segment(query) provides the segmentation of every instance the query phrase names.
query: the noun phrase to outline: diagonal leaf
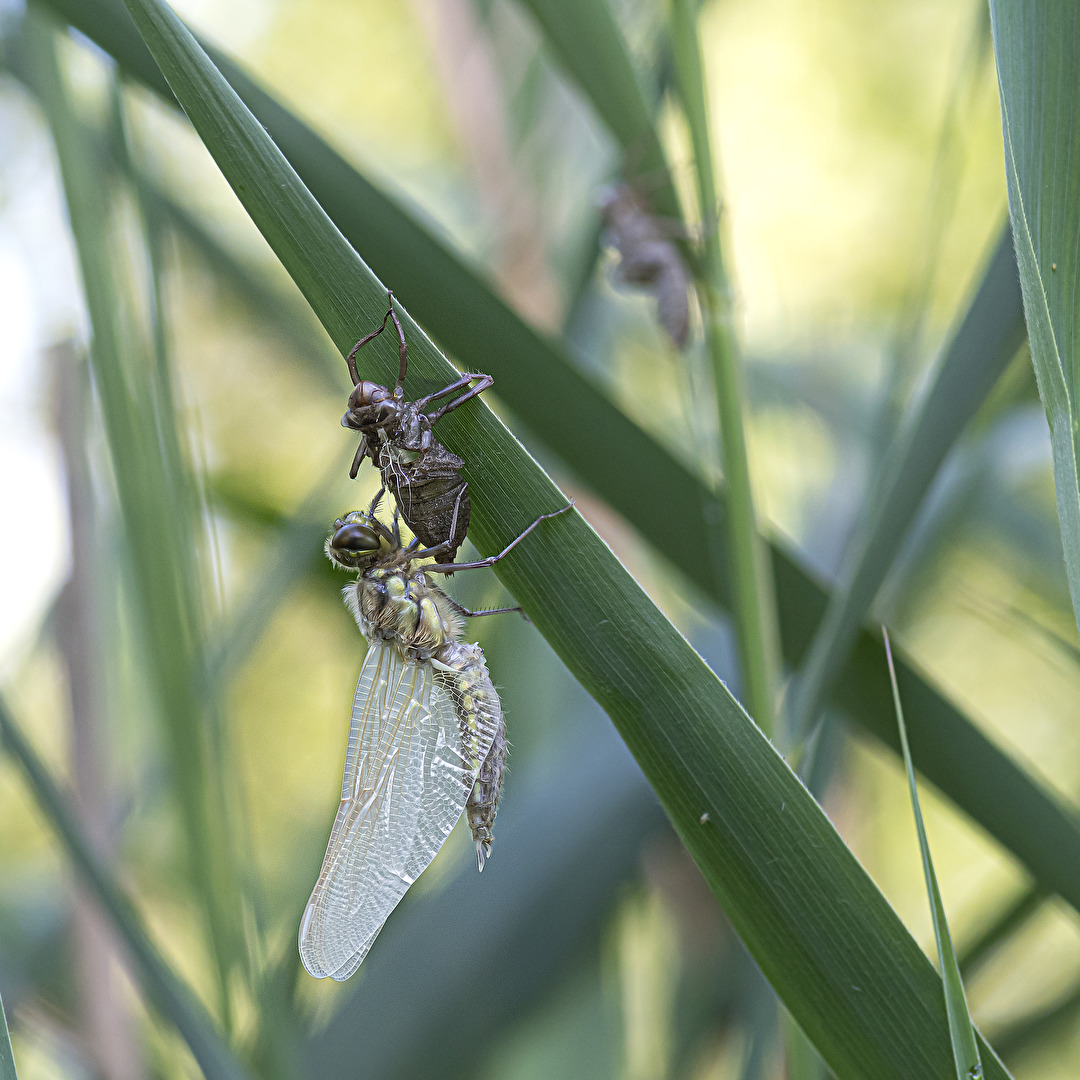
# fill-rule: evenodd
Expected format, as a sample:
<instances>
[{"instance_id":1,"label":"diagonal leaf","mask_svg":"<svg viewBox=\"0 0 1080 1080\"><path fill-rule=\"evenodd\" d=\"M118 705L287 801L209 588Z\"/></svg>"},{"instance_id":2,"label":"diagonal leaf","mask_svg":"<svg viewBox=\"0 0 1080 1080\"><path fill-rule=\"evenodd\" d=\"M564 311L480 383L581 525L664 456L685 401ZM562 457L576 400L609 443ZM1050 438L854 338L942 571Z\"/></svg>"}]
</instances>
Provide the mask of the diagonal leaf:
<instances>
[{"instance_id":1,"label":"diagonal leaf","mask_svg":"<svg viewBox=\"0 0 1080 1080\"><path fill-rule=\"evenodd\" d=\"M918 672L917 666L897 656L897 677L909 714L908 730L915 762L921 773L962 806L970 808L975 821L994 821L993 835L1009 850L1025 849L1024 863L1039 883L1064 896L1074 892L1073 871L1065 864L1075 857L1072 838L1078 822L1075 809L1022 773L1017 764L971 724L953 724L945 731L941 726L943 699ZM866 729L900 753L896 724L890 723L891 695L887 673L883 680L867 670L869 663L884 656L881 641L863 630L856 645L852 660L836 687L834 701L844 710L860 709ZM782 596L786 587L799 588L800 581L777 570L778 592ZM1018 834L1031 828L1037 831L1026 840ZM954 706L946 705L958 717Z\"/></svg>"},{"instance_id":2,"label":"diagonal leaf","mask_svg":"<svg viewBox=\"0 0 1080 1080\"><path fill-rule=\"evenodd\" d=\"M1002 1026L994 1040L1002 1045L1002 1056L1011 1061L1018 1061L1027 1053L1038 1054L1043 1048L1060 1040L1061 1045L1070 1046L1075 1036L1077 1020L1080 1015L1080 985L1074 983L1071 989L1046 1006L1041 1007Z\"/></svg>"},{"instance_id":3,"label":"diagonal leaf","mask_svg":"<svg viewBox=\"0 0 1080 1080\"><path fill-rule=\"evenodd\" d=\"M714 675L576 513L550 520L498 568L503 579L574 674L610 715L747 946L802 1027L839 1077L949 1076L951 1057L939 981L932 967L811 797ZM159 0L129 0L129 10L189 117L248 211L341 349L351 346L358 328L373 325L382 304L381 285L356 255L179 20ZM474 502L474 540L481 551L496 550L538 511L559 506L559 492L486 406L449 415L445 442L465 454ZM409 317L404 320L420 375L449 378L453 371ZM393 363L389 345L370 358L374 378L389 374ZM988 1076L1006 1076L987 1046Z\"/></svg>"},{"instance_id":4,"label":"diagonal leaf","mask_svg":"<svg viewBox=\"0 0 1080 1080\"><path fill-rule=\"evenodd\" d=\"M688 491L692 500L681 505L698 517L702 500L713 501L699 482L665 450L621 414L578 368L561 345L535 331L514 314L479 273L441 243L217 50L209 49L211 56L349 241L364 252L376 274L387 283L418 320L432 328L442 346L458 357L478 358L478 369L494 375L497 391L550 446L562 448L582 478L665 549L669 532L650 509L649 497L657 501L669 490ZM125 74L174 102L172 94L135 30L120 0L34 0L64 18L117 60ZM341 378L343 400L349 390L343 364ZM619 456L638 464L629 470ZM620 456L610 453L611 446L620 447Z\"/></svg>"},{"instance_id":5,"label":"diagonal leaf","mask_svg":"<svg viewBox=\"0 0 1080 1080\"><path fill-rule=\"evenodd\" d=\"M1018 894L1007 906L1003 908L976 938L960 950L958 960L962 973L970 979L972 975L996 949L1030 921L1042 908L1046 900L1045 894L1037 888L1029 887Z\"/></svg>"},{"instance_id":6,"label":"diagonal leaf","mask_svg":"<svg viewBox=\"0 0 1080 1080\"><path fill-rule=\"evenodd\" d=\"M794 689L791 724L795 738L805 735L849 655L856 636L946 456L1025 339L1024 317L1010 231L1005 227L972 300L943 355L935 377L926 394L912 407L890 451L884 456L881 475L871 483L866 512L854 528L853 541L845 557L840 577Z\"/></svg>"},{"instance_id":7,"label":"diagonal leaf","mask_svg":"<svg viewBox=\"0 0 1080 1080\"><path fill-rule=\"evenodd\" d=\"M1010 211L1034 368L1051 431L1056 494L1070 593L1080 627L1080 333L1076 319L1080 304L1080 115L1080 7L1071 0L1047 0L1038 4L1019 0L992 0L990 7L998 74Z\"/></svg>"},{"instance_id":8,"label":"diagonal leaf","mask_svg":"<svg viewBox=\"0 0 1080 1080\"><path fill-rule=\"evenodd\" d=\"M711 493L681 463L623 415L581 375L560 349L521 322L476 274L353 169L323 141L259 89L230 62L223 60L227 74L345 234L370 257L373 268L402 295L418 318L469 365L495 374L499 392L523 420L566 460L579 478L599 493L697 586L724 608L732 607L731 588L721 560L702 559L713 537L725 535L723 492ZM1038 881L1080 910L1080 827L1075 814L995 746L915 668L900 659L897 671L906 700L918 699L910 736L918 769L1021 860ZM55 9L115 58L127 75L175 101L118 0L34 0ZM889 722L890 691L881 641L862 629L832 695L852 720L899 752L895 726ZM827 593L780 540L771 543L785 657L792 667L799 665L826 605ZM667 507L664 516L653 512L656 505Z\"/></svg>"},{"instance_id":9,"label":"diagonal leaf","mask_svg":"<svg viewBox=\"0 0 1080 1080\"><path fill-rule=\"evenodd\" d=\"M897 721L927 889L931 904L931 911L944 989L950 1036L958 1080L978 1080L983 1074L975 1033L969 1012L960 971L948 927L946 915L931 856L919 800L915 773L908 744L900 693L896 678L887 630L883 626L883 631Z\"/></svg>"},{"instance_id":10,"label":"diagonal leaf","mask_svg":"<svg viewBox=\"0 0 1080 1080\"><path fill-rule=\"evenodd\" d=\"M93 851L66 799L21 732L4 701L0 698L0 744L20 766L34 795L88 889L97 899L129 949L140 984L159 1012L170 1021L187 1044L207 1080L244 1080L245 1072L233 1057L199 1002L173 972L153 944L137 913Z\"/></svg>"}]
</instances>

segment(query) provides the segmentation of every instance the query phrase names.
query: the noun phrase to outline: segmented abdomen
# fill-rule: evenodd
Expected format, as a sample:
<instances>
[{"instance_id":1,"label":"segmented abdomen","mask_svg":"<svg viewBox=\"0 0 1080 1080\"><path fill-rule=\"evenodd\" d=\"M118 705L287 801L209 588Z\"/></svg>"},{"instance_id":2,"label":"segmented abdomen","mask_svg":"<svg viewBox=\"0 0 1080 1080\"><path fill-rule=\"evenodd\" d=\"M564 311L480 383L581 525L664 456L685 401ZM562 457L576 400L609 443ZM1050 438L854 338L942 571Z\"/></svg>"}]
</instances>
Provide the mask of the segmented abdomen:
<instances>
[{"instance_id":1,"label":"segmented abdomen","mask_svg":"<svg viewBox=\"0 0 1080 1080\"><path fill-rule=\"evenodd\" d=\"M461 732L463 756L467 762L475 763L479 751L477 732L494 726L495 735L489 751L479 767L479 771L466 805L467 818L477 849L478 868L482 871L486 857L490 857L493 840L492 831L505 771L507 752L504 717L498 695L490 679L483 652L479 645L449 642L440 651L438 660L453 671L436 669L436 677L450 693L457 709Z\"/></svg>"}]
</instances>

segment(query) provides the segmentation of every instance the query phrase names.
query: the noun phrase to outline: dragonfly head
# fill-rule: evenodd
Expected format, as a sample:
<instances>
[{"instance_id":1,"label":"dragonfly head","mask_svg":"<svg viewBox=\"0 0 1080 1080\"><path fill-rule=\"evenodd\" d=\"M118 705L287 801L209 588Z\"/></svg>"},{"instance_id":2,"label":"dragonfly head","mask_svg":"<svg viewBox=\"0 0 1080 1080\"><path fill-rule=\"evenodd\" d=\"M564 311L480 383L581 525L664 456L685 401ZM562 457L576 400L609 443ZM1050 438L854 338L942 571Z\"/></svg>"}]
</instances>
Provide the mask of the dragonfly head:
<instances>
[{"instance_id":1,"label":"dragonfly head","mask_svg":"<svg viewBox=\"0 0 1080 1080\"><path fill-rule=\"evenodd\" d=\"M384 548L385 537L379 524L370 514L359 511L355 511L335 521L334 532L326 541L325 550L329 559L342 569L367 569L377 560Z\"/></svg>"},{"instance_id":2,"label":"dragonfly head","mask_svg":"<svg viewBox=\"0 0 1080 1080\"><path fill-rule=\"evenodd\" d=\"M380 429L390 431L400 422L403 409L400 390L391 390L377 383L364 380L354 386L349 398L348 407L341 422L344 427L363 432L374 432Z\"/></svg>"}]
</instances>

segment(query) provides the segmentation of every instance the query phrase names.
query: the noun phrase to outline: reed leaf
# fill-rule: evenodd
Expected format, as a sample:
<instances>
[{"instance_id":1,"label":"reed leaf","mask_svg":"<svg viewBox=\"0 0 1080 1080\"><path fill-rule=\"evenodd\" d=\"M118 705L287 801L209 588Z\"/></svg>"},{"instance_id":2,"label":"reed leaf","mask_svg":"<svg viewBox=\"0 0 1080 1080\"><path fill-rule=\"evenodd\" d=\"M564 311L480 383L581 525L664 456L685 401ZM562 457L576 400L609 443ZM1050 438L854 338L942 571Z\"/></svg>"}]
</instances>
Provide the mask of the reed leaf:
<instances>
[{"instance_id":1,"label":"reed leaf","mask_svg":"<svg viewBox=\"0 0 1080 1080\"><path fill-rule=\"evenodd\" d=\"M1011 232L1004 227L973 296L945 348L930 386L911 407L888 453L883 456L880 473L869 485L865 512L855 526L839 579L797 680L793 694L791 725L796 738L805 735L848 657L854 641L946 457L1023 343L1026 333Z\"/></svg>"},{"instance_id":2,"label":"reed leaf","mask_svg":"<svg viewBox=\"0 0 1080 1080\"><path fill-rule=\"evenodd\" d=\"M1072 604L1080 628L1080 332L1076 316L1080 306L1080 249L1075 240L1080 231L1080 113L1075 106L1080 97L1080 8L1070 0L1049 0L1040 4L1018 0L993 0L990 6L999 87L1010 212L1034 369L1051 431L1057 506Z\"/></svg>"},{"instance_id":3,"label":"reed leaf","mask_svg":"<svg viewBox=\"0 0 1080 1080\"><path fill-rule=\"evenodd\" d=\"M139 333L120 286L110 246L110 179L102 172L69 99L57 60L51 18L33 9L25 19L26 53L54 137L92 330L90 358L104 423L131 563L135 614L159 712L171 744L177 803L184 820L187 864L201 903L218 968L219 1003L227 1016L229 970L242 958L236 903L235 858L228 849L226 801L216 729L220 720L210 702L200 699L202 660L201 602L192 557L193 505L171 408L171 398L160 369L142 359Z\"/></svg>"},{"instance_id":4,"label":"reed leaf","mask_svg":"<svg viewBox=\"0 0 1080 1080\"><path fill-rule=\"evenodd\" d=\"M928 896L930 900L933 925L944 986L945 1001L957 1080L981 1080L982 1068L975 1032L969 1012L959 966L953 945L933 863L919 801L916 778L908 744L900 693L896 678L887 630L883 629L897 721L911 798Z\"/></svg>"}]
</instances>

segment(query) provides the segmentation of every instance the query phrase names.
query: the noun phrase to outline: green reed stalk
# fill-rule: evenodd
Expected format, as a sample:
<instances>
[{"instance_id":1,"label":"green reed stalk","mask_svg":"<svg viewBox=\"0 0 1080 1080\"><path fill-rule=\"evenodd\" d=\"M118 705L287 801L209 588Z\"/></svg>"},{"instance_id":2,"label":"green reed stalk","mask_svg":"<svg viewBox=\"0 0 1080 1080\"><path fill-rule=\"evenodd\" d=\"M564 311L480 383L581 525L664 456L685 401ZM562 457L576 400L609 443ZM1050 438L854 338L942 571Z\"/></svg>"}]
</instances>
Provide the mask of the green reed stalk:
<instances>
[{"instance_id":1,"label":"green reed stalk","mask_svg":"<svg viewBox=\"0 0 1080 1080\"><path fill-rule=\"evenodd\" d=\"M728 526L738 644L748 710L765 733L772 735L781 653L775 595L770 562L759 531L750 477L743 411L746 398L740 351L734 326L732 292L725 265L718 221L710 221L719 206L713 166L702 63L695 19L696 6L688 0L672 0L672 36L681 98L693 147L698 196L704 228L704 265L694 271L716 390L723 459L723 471L728 490Z\"/></svg>"}]
</instances>

